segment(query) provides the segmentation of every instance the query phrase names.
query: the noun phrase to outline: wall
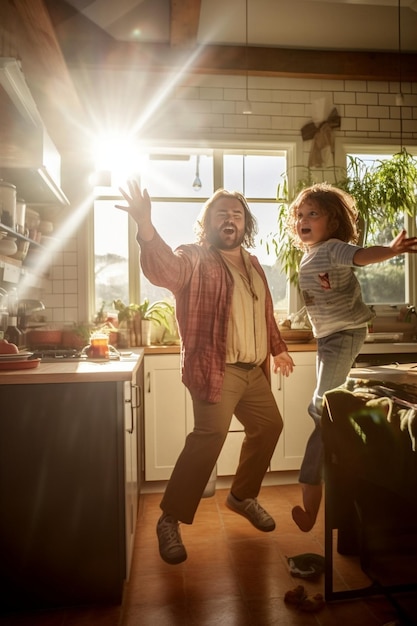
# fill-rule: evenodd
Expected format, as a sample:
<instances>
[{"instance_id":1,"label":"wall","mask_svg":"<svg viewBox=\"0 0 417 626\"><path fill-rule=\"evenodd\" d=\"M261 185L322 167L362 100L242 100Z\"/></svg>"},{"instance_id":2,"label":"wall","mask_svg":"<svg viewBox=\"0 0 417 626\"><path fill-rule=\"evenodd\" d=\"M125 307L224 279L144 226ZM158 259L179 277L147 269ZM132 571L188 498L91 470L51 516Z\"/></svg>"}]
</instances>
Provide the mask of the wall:
<instances>
[{"instance_id":1,"label":"wall","mask_svg":"<svg viewBox=\"0 0 417 626\"><path fill-rule=\"evenodd\" d=\"M396 106L399 83L267 77L249 77L249 98L252 104L253 115L240 114L245 97L245 77L239 76L170 76L161 74L150 76L144 74L119 71L100 76L75 74L73 78L82 97L89 102L89 109L104 120L117 118L119 106L126 126L130 124L136 128L140 137L169 142L196 142L201 145L210 140L226 143L267 144L273 149L282 141L294 144L296 164L307 164L312 141L302 141L300 129L312 120L317 101L323 98L329 103L333 103L341 117L341 127L335 131L336 149L344 142L354 142L392 145L394 150L398 150L402 124L403 143L409 146L417 146L417 83L402 83L401 90L404 95L404 107ZM88 228L84 227L67 242L59 264L53 269L50 290L44 297L52 321L59 323L71 321L74 314L80 322L87 320L87 304L91 292L85 257L88 244ZM65 163L70 170L77 162L70 159Z\"/></svg>"}]
</instances>

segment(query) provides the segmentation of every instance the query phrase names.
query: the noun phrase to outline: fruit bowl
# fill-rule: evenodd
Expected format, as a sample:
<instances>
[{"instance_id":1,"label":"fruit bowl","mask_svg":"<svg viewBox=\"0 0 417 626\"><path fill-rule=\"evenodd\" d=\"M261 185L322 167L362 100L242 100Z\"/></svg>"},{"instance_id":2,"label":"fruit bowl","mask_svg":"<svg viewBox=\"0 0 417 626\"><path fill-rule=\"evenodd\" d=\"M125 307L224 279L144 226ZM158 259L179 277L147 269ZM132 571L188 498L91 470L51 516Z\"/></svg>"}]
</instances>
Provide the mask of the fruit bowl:
<instances>
[{"instance_id":1,"label":"fruit bowl","mask_svg":"<svg viewBox=\"0 0 417 626\"><path fill-rule=\"evenodd\" d=\"M311 329L296 329L280 328L281 338L287 343L307 343L313 339L313 333Z\"/></svg>"}]
</instances>

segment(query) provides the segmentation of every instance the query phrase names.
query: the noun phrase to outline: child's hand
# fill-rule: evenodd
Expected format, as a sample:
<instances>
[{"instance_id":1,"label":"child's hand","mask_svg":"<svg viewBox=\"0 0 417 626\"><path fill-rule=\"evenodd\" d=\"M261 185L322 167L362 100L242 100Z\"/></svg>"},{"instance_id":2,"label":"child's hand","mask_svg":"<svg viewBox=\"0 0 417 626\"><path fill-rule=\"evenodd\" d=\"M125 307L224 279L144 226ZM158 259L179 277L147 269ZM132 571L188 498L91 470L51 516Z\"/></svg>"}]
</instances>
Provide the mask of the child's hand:
<instances>
[{"instance_id":1,"label":"child's hand","mask_svg":"<svg viewBox=\"0 0 417 626\"><path fill-rule=\"evenodd\" d=\"M407 238L407 233L404 228L391 242L389 246L395 255L397 255L408 252L409 253L417 253L417 237Z\"/></svg>"}]
</instances>

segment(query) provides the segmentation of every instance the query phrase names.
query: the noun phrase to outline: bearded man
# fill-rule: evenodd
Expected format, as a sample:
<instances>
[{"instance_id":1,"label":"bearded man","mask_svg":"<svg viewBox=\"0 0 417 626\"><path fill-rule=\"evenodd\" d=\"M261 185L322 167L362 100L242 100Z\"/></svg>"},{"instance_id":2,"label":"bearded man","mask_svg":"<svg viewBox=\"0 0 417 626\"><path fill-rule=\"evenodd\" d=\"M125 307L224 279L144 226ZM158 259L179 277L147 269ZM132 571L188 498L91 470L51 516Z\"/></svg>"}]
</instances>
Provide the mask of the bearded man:
<instances>
[{"instance_id":1,"label":"bearded man","mask_svg":"<svg viewBox=\"0 0 417 626\"><path fill-rule=\"evenodd\" d=\"M169 289L176 299L176 315L181 343L182 380L192 396L195 428L186 438L184 447L177 460L161 502L162 514L156 526L161 558L171 564L182 563L188 556L181 538L179 523L192 524L196 510L226 438L233 414L242 423L245 433L238 466L226 502L228 508L248 519L258 529L265 532L274 530L275 522L257 500L261 485L282 430L283 422L271 390L270 379L270 361L272 355L274 368L287 377L293 370L293 362L281 337L274 315L272 299L264 272L257 258L245 249L253 246L257 226L244 195L219 188L205 204L197 224L198 242L179 246L174 252L157 232L152 224L150 196L137 181L128 181L128 191L120 190L128 205L115 205L128 212L137 224L137 241L141 250L140 261L144 275L154 284Z\"/></svg>"}]
</instances>

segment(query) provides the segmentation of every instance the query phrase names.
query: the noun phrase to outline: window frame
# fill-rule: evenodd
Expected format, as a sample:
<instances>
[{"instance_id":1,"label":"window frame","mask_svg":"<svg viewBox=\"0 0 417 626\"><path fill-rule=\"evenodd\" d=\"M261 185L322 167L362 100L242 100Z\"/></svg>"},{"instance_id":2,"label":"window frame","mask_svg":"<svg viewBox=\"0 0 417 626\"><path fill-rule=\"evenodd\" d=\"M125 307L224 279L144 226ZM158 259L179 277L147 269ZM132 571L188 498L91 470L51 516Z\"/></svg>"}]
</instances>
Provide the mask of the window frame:
<instances>
[{"instance_id":1,"label":"window frame","mask_svg":"<svg viewBox=\"0 0 417 626\"><path fill-rule=\"evenodd\" d=\"M182 151L194 154L212 152L213 158L213 190L223 187L223 155L228 154L268 155L266 154L285 155L287 163L287 172L292 172L294 168L297 140L277 141L276 144L258 142L251 144L240 142L226 143L222 141L209 142L203 146L194 142L180 142L159 144L149 143L141 147L144 152ZM136 241L136 225L129 217L128 226L128 234L129 302L140 302L140 278L139 255L140 251ZM90 285L88 301L89 319L93 318L96 313L94 267L94 243L91 242L90 268L88 272ZM151 197L154 202L188 202L197 200L190 195L189 197ZM115 193L105 193L101 192L94 196L94 200L107 200L116 203L123 200L122 196ZM288 309L294 308L293 302L297 301L297 295L295 287L289 284L288 291ZM248 202L270 203L272 204L277 202L276 198L264 198L248 197ZM91 233L94 233L94 218L92 214L91 221ZM201 196L197 199L203 203L207 198Z\"/></svg>"},{"instance_id":2,"label":"window frame","mask_svg":"<svg viewBox=\"0 0 417 626\"><path fill-rule=\"evenodd\" d=\"M347 163L347 158L349 154L361 154L380 156L398 153L403 147L413 156L417 158L417 146L410 146L403 143L368 143L361 140L349 139L336 141L336 162L341 163ZM417 302L417 255L409 254L405 254L405 303L413 304ZM411 216L405 214L405 225L409 237L417 236L417 220L413 220Z\"/></svg>"}]
</instances>

